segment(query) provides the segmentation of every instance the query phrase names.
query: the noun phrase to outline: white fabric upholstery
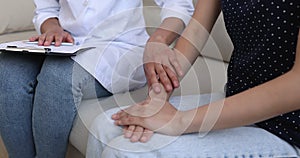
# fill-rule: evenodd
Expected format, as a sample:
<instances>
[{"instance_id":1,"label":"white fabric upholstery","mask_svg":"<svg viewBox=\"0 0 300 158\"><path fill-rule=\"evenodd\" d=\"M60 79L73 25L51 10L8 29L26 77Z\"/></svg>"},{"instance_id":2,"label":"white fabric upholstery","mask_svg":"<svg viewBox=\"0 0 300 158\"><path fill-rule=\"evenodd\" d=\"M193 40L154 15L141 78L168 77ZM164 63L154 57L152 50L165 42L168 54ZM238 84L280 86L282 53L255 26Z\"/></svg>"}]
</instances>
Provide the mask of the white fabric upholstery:
<instances>
[{"instance_id":1,"label":"white fabric upholstery","mask_svg":"<svg viewBox=\"0 0 300 158\"><path fill-rule=\"evenodd\" d=\"M36 31L32 30L28 30L30 31L26 31L16 32L8 33L1 35L0 36L0 40L1 44L3 42L7 42L19 40L25 40L32 36L37 34Z\"/></svg>"},{"instance_id":2,"label":"white fabric upholstery","mask_svg":"<svg viewBox=\"0 0 300 158\"><path fill-rule=\"evenodd\" d=\"M33 0L0 0L0 8L1 12L0 17L1 21L0 28L0 35L3 34L14 32L26 31L35 29L34 28L32 22L34 7Z\"/></svg>"}]
</instances>

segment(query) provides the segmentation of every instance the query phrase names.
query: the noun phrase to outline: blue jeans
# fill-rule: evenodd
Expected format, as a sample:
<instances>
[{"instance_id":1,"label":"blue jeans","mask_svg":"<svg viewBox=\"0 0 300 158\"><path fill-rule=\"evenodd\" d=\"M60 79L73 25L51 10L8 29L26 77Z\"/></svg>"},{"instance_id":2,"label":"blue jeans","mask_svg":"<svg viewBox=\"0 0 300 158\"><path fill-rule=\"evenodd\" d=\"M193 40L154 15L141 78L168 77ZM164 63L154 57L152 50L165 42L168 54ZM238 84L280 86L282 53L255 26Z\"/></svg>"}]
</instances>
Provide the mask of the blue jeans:
<instances>
[{"instance_id":1,"label":"blue jeans","mask_svg":"<svg viewBox=\"0 0 300 158\"><path fill-rule=\"evenodd\" d=\"M114 125L111 115L119 111L121 108L115 108L108 110L96 117L91 126L90 133L88 139L86 158L91 158L171 158L253 158L280 157L290 158L299 156L296 149L291 145L272 134L260 128L253 126L240 127L214 131L207 133L201 133L187 134L180 136L169 136L155 133L147 143L131 143L128 139L124 138L121 127ZM194 108L200 105L206 104L214 100L217 100L223 97L223 95L217 94L207 95L196 95L177 97L171 97L170 102L176 107L182 110L186 110Z\"/></svg>"},{"instance_id":2,"label":"blue jeans","mask_svg":"<svg viewBox=\"0 0 300 158\"><path fill-rule=\"evenodd\" d=\"M69 134L73 124L73 121L77 113L77 109L80 104L82 99L90 98L103 97L111 95L108 91L101 86L91 75L80 66L68 57L64 57L24 55L1 53L0 56L0 133L2 137L10 158L61 158L65 157L68 141Z\"/></svg>"}]
</instances>

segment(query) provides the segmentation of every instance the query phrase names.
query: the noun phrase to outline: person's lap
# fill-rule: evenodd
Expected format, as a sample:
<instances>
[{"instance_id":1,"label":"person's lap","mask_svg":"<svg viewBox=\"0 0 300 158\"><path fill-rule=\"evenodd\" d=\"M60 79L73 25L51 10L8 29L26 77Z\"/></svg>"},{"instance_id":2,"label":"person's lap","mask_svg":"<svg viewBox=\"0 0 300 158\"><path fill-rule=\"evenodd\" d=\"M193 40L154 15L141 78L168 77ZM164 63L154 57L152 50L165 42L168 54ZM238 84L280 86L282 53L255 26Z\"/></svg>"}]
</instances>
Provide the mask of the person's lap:
<instances>
[{"instance_id":1,"label":"person's lap","mask_svg":"<svg viewBox=\"0 0 300 158\"><path fill-rule=\"evenodd\" d=\"M48 56L48 57L29 55L21 55L0 53L1 81L1 97L0 108L3 113L0 126L2 137L11 157L31 157L36 151L38 154L51 153L59 155L58 153L64 154L68 140L68 135L79 104L82 98L95 98L110 95L92 76L70 58ZM21 146L25 150L16 149L16 146ZM50 152L49 148L55 150ZM35 150L34 146L38 147Z\"/></svg>"},{"instance_id":2,"label":"person's lap","mask_svg":"<svg viewBox=\"0 0 300 158\"><path fill-rule=\"evenodd\" d=\"M58 155L64 156L67 148L69 134L72 127L74 118L77 114L77 109L80 103L83 98L95 98L110 95L100 84L96 82L94 77L87 72L70 58L49 56L45 59L40 73L37 78L38 82L35 95L33 113L33 129L36 145L37 152L44 153L51 153L56 154L48 157L54 157ZM97 95L97 88L100 89L101 93ZM38 147L43 146L42 149Z\"/></svg>"},{"instance_id":3,"label":"person's lap","mask_svg":"<svg viewBox=\"0 0 300 158\"><path fill-rule=\"evenodd\" d=\"M114 125L112 120L110 118L111 115L119 110L119 108L115 108L105 112L96 118L91 128L87 151L87 158L103 156L101 157L152 157L161 157L165 158L168 157L172 158L177 157L297 157L297 152L292 146L270 133L260 128L254 126L240 127L210 132L204 135L199 135L198 133L192 134L188 134L176 137L159 134L155 133L148 143L132 143L127 139L123 137L121 128ZM190 101L183 101L190 98L186 98L181 101L187 103ZM206 103L208 100L204 100Z\"/></svg>"},{"instance_id":4,"label":"person's lap","mask_svg":"<svg viewBox=\"0 0 300 158\"><path fill-rule=\"evenodd\" d=\"M151 158L156 157L168 157L172 158L177 157L187 157L191 158L196 157L258 157L297 157L297 154L294 148L277 137L259 128L253 127L241 127L224 130L216 131L210 133L203 137L201 137L197 134L189 134L172 138L159 134L155 134L150 142L146 143L131 143L122 136L118 137L111 141L102 153L103 157L147 157Z\"/></svg>"},{"instance_id":5,"label":"person's lap","mask_svg":"<svg viewBox=\"0 0 300 158\"><path fill-rule=\"evenodd\" d=\"M0 70L1 68L0 78L0 133L6 146L6 148L10 154L10 157L18 157L23 156L24 158L28 157L32 157L34 153L34 145L31 126L32 121L31 116L33 106L32 103L34 90L36 83L36 77L38 74L42 65L44 58L40 56L22 55L16 55L4 53L0 53ZM16 144L22 147L16 153Z\"/></svg>"}]
</instances>

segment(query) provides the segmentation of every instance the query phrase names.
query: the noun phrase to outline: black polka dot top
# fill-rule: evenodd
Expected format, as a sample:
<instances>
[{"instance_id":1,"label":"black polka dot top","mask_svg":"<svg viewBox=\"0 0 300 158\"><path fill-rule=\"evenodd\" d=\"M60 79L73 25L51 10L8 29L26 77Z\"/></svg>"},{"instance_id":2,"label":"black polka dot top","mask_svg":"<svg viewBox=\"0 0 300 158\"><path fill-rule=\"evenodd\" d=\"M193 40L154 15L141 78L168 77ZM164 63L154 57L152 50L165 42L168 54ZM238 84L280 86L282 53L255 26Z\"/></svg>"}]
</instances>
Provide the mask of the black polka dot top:
<instances>
[{"instance_id":1,"label":"black polka dot top","mask_svg":"<svg viewBox=\"0 0 300 158\"><path fill-rule=\"evenodd\" d=\"M234 50L228 68L228 79L226 91L226 96L230 96L248 89L273 79L287 72L292 68L294 63L299 29L300 13L300 0L222 0L222 9L226 26L226 28L234 46ZM258 126L274 134L288 142L299 147L300 147L300 111L298 110L267 120L263 122L257 123Z\"/></svg>"}]
</instances>

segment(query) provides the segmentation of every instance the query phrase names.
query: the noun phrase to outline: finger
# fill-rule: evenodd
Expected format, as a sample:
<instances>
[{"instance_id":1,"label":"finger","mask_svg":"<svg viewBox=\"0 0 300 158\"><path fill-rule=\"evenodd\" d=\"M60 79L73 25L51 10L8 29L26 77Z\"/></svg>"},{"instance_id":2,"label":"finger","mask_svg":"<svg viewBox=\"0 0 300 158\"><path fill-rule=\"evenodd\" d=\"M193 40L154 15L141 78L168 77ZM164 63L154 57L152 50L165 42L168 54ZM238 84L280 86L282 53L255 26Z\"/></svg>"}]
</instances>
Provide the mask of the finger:
<instances>
[{"instance_id":1,"label":"finger","mask_svg":"<svg viewBox=\"0 0 300 158\"><path fill-rule=\"evenodd\" d=\"M126 115L122 113L126 113L126 112L122 110L120 111L119 111L111 116L111 117L113 120L117 120L121 118L121 116L122 116Z\"/></svg>"},{"instance_id":2,"label":"finger","mask_svg":"<svg viewBox=\"0 0 300 158\"><path fill-rule=\"evenodd\" d=\"M42 44L43 46L46 38L46 35L44 34L43 34L39 36L38 41L38 45L42 46Z\"/></svg>"},{"instance_id":3,"label":"finger","mask_svg":"<svg viewBox=\"0 0 300 158\"><path fill-rule=\"evenodd\" d=\"M124 116L126 117L120 117L119 119L115 120L115 121L114 123L119 126L134 125L140 125L138 124L142 121L138 121L139 117L132 116L128 115Z\"/></svg>"},{"instance_id":4,"label":"finger","mask_svg":"<svg viewBox=\"0 0 300 158\"><path fill-rule=\"evenodd\" d=\"M173 87L178 88L179 86L179 81L177 76L175 72L170 69L169 67L165 66L164 67L164 68L167 73L168 77L171 81L173 85Z\"/></svg>"},{"instance_id":5,"label":"finger","mask_svg":"<svg viewBox=\"0 0 300 158\"><path fill-rule=\"evenodd\" d=\"M158 73L160 82L162 83L165 88L166 91L169 92L173 90L173 88L170 80L165 70L161 64L156 64L156 68L155 66L157 73Z\"/></svg>"},{"instance_id":6,"label":"finger","mask_svg":"<svg viewBox=\"0 0 300 158\"><path fill-rule=\"evenodd\" d=\"M114 124L119 126L126 125L124 124L128 125L132 125L134 123L128 123L134 121L132 120L128 120L130 119L134 119L134 117L131 117L130 114L127 114L129 113L124 110L126 109L122 110L115 114L113 114L111 118L115 121ZM127 109L130 110L128 109L132 107L132 106Z\"/></svg>"},{"instance_id":7,"label":"finger","mask_svg":"<svg viewBox=\"0 0 300 158\"><path fill-rule=\"evenodd\" d=\"M48 35L50 36L46 36L46 38L44 42L44 46L48 46L51 45L52 41L54 41L54 36L52 35Z\"/></svg>"},{"instance_id":8,"label":"finger","mask_svg":"<svg viewBox=\"0 0 300 158\"><path fill-rule=\"evenodd\" d=\"M116 120L120 119L119 118L119 117L118 113L116 113L112 115L111 118L111 119Z\"/></svg>"},{"instance_id":9,"label":"finger","mask_svg":"<svg viewBox=\"0 0 300 158\"><path fill-rule=\"evenodd\" d=\"M142 136L144 131L144 128L140 126L136 126L134 131L130 139L131 142L138 142Z\"/></svg>"},{"instance_id":10,"label":"finger","mask_svg":"<svg viewBox=\"0 0 300 158\"><path fill-rule=\"evenodd\" d=\"M74 43L74 38L68 33L67 32L66 38L63 40L66 42Z\"/></svg>"},{"instance_id":11,"label":"finger","mask_svg":"<svg viewBox=\"0 0 300 158\"><path fill-rule=\"evenodd\" d=\"M123 129L124 137L127 138L131 138L136 127L135 125L129 125L129 126Z\"/></svg>"},{"instance_id":12,"label":"finger","mask_svg":"<svg viewBox=\"0 0 300 158\"><path fill-rule=\"evenodd\" d=\"M39 37L38 35L34 36L33 36L29 38L30 43L31 42L36 41L40 38Z\"/></svg>"},{"instance_id":13,"label":"finger","mask_svg":"<svg viewBox=\"0 0 300 158\"><path fill-rule=\"evenodd\" d=\"M63 40L63 37L61 36L56 35L55 37L54 35L55 46L60 46Z\"/></svg>"},{"instance_id":14,"label":"finger","mask_svg":"<svg viewBox=\"0 0 300 158\"><path fill-rule=\"evenodd\" d=\"M183 75L182 67L181 66L178 61L176 57L172 56L169 58L171 64L174 68L178 76L182 77Z\"/></svg>"},{"instance_id":15,"label":"finger","mask_svg":"<svg viewBox=\"0 0 300 158\"><path fill-rule=\"evenodd\" d=\"M161 89L159 88L161 87L156 85L159 83L155 69L155 64L153 63L148 63L144 65L145 72L148 83L148 86L153 89L155 93L160 93Z\"/></svg>"},{"instance_id":16,"label":"finger","mask_svg":"<svg viewBox=\"0 0 300 158\"><path fill-rule=\"evenodd\" d=\"M150 140L151 137L153 136L154 132L150 130L146 129L144 129L144 131L140 139L141 140L139 141L144 143Z\"/></svg>"}]
</instances>

